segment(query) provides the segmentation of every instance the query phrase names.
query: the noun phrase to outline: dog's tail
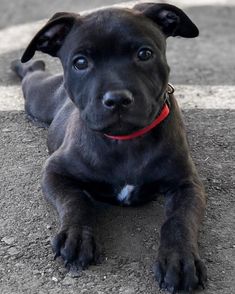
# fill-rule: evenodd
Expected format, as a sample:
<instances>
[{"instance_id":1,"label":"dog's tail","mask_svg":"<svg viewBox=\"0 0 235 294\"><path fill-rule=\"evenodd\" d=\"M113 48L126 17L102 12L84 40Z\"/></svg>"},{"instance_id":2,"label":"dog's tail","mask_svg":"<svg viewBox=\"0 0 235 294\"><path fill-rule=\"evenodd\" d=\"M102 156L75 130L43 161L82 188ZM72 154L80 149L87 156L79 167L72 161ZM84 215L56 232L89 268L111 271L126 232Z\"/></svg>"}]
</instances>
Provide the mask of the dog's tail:
<instances>
[{"instance_id":1,"label":"dog's tail","mask_svg":"<svg viewBox=\"0 0 235 294\"><path fill-rule=\"evenodd\" d=\"M27 75L25 74L35 71L45 71L45 65L44 61L40 60L36 60L30 61L24 64L18 59L11 61L11 67L12 71L13 71L22 79Z\"/></svg>"}]
</instances>

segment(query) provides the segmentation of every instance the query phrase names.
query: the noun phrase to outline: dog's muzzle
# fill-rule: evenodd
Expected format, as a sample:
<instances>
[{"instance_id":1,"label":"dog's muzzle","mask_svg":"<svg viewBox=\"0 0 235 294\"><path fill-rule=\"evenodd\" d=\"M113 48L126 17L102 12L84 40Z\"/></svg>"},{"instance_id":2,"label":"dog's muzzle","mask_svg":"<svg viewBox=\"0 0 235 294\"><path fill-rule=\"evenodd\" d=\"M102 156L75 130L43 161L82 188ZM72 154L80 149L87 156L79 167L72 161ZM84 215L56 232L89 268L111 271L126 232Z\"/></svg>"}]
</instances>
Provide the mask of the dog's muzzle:
<instances>
[{"instance_id":1,"label":"dog's muzzle","mask_svg":"<svg viewBox=\"0 0 235 294\"><path fill-rule=\"evenodd\" d=\"M133 133L125 135L115 136L104 134L107 137L111 139L118 140L128 140L136 138L142 136L147 133L149 132L167 118L170 112L170 102L169 95L171 95L175 92L174 86L168 83L168 86L166 91L164 95L164 101L160 111L155 120L149 125Z\"/></svg>"}]
</instances>

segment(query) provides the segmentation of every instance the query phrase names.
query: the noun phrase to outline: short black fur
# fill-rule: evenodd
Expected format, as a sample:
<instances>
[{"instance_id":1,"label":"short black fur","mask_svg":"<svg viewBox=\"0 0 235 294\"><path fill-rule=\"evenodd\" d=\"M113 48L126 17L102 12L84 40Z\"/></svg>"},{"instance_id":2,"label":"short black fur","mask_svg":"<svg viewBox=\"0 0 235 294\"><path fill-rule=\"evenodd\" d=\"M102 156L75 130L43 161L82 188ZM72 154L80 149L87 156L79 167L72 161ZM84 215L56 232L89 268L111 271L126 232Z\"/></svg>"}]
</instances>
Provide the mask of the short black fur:
<instances>
[{"instance_id":1,"label":"short black fur","mask_svg":"<svg viewBox=\"0 0 235 294\"><path fill-rule=\"evenodd\" d=\"M22 79L22 84L26 111L33 119L49 125L48 144L50 155L43 169L42 188L46 199L54 205L60 217L61 227L52 244L56 257L61 255L67 266L73 269L85 268L96 260L97 251L93 229L95 212L94 201L101 201L125 206L138 205L151 200L159 193L164 193L166 219L161 230L161 238L158 256L155 268L155 274L160 286L173 293L181 289L189 292L201 285L203 288L206 280L206 269L199 256L197 240L199 225L203 216L206 202L205 193L190 155L181 114L174 96L170 95L170 114L160 125L141 137L126 141L113 140L104 135L124 135L145 127L153 121L161 109L168 82L169 70L165 54L167 37L179 35L183 37L196 37L199 31L183 11L171 5L150 3L138 5L133 9L106 9L83 16L67 13L56 14L36 35L26 50L22 58L22 62L29 62L24 65L17 61L13 62L12 67ZM41 51L60 58L64 70L63 74L53 76L45 73L43 61L30 61L36 50ZM139 50L148 50L146 60L139 60ZM111 102L105 103L108 96Z\"/></svg>"}]
</instances>

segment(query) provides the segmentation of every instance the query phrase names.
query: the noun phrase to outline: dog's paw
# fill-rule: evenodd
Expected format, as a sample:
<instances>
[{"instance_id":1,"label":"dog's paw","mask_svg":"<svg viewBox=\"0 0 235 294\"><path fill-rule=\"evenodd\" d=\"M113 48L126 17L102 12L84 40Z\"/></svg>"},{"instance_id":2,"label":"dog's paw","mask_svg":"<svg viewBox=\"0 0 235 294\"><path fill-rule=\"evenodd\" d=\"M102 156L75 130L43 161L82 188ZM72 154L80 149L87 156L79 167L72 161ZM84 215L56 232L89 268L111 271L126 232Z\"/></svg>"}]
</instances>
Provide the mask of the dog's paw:
<instances>
[{"instance_id":1,"label":"dog's paw","mask_svg":"<svg viewBox=\"0 0 235 294\"><path fill-rule=\"evenodd\" d=\"M90 264L95 264L98 258L97 250L93 235L90 228L86 227L80 228L76 226L72 226L67 229L61 230L54 238L52 242L52 247L55 254L55 259L60 256L61 256L65 263L65 267L70 271L78 271L82 269L86 269Z\"/></svg>"},{"instance_id":2,"label":"dog's paw","mask_svg":"<svg viewBox=\"0 0 235 294\"><path fill-rule=\"evenodd\" d=\"M159 256L157 262L155 266L155 276L159 284L160 288L168 291L171 293L175 293L182 290L188 293L192 293L193 290L199 287L205 288L205 286L207 279L207 275L206 268L203 262L191 252L178 252L174 250L168 250L159 248Z\"/></svg>"}]
</instances>

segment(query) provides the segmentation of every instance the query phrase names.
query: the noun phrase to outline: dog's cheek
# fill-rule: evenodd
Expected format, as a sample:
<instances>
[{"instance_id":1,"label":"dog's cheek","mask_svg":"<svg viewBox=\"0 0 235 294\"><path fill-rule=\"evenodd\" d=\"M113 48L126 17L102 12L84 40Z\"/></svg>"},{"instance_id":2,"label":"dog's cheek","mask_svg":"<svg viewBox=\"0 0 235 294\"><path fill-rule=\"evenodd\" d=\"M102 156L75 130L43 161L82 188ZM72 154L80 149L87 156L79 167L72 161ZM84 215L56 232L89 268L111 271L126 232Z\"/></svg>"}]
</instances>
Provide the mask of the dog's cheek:
<instances>
[{"instance_id":1,"label":"dog's cheek","mask_svg":"<svg viewBox=\"0 0 235 294\"><path fill-rule=\"evenodd\" d=\"M81 110L82 110L85 108L86 102L86 89L83 88L86 88L86 83L82 82L80 78L71 74L67 76L65 76L64 87L69 97L77 107Z\"/></svg>"},{"instance_id":2,"label":"dog's cheek","mask_svg":"<svg viewBox=\"0 0 235 294\"><path fill-rule=\"evenodd\" d=\"M169 74L169 67L167 63L166 57L164 53L159 51L160 52L156 52L157 56L155 54L153 61L146 65L143 62L142 68L140 68L139 80L140 80L139 88L142 89L146 88L149 97L156 96L157 96L164 91L168 82Z\"/></svg>"},{"instance_id":3,"label":"dog's cheek","mask_svg":"<svg viewBox=\"0 0 235 294\"><path fill-rule=\"evenodd\" d=\"M155 99L160 97L165 91L166 90L169 78L169 67L166 61L167 60L161 59L163 60L158 60L152 69L152 71L150 75L149 76L149 88L153 96L154 94L155 98Z\"/></svg>"}]
</instances>

